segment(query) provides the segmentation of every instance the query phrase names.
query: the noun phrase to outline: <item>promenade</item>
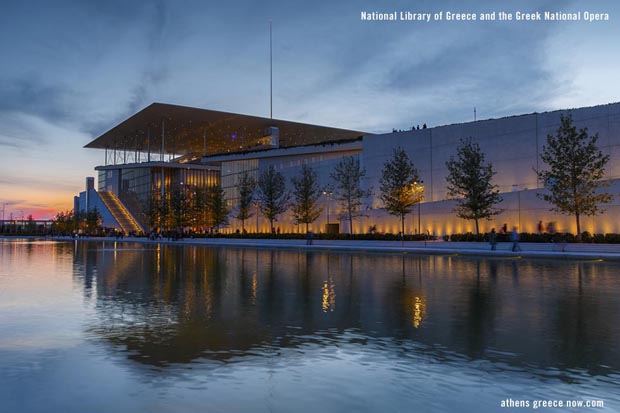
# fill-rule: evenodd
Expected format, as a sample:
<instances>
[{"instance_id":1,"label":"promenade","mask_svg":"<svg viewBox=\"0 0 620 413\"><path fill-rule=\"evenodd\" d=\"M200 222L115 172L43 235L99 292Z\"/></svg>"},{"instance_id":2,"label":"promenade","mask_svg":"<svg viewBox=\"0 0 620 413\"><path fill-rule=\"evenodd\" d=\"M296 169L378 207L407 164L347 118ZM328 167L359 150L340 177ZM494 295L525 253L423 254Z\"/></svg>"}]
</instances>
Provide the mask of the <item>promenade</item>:
<instances>
[{"instance_id":1,"label":"promenade","mask_svg":"<svg viewBox=\"0 0 620 413\"><path fill-rule=\"evenodd\" d=\"M152 241L145 238L138 238L126 237L122 240L110 237L108 238L82 238L78 241L101 241L123 243L165 244L176 245L200 245L218 247L263 248L275 248L320 251L344 251L378 253L399 253L453 255L468 255L473 256L568 259L620 261L620 244L557 243L518 243L522 251L512 252L512 242L501 242L497 244L497 248L494 252L487 242L410 241L402 243L398 241L327 240L314 240L313 245L306 245L306 240L262 239L206 238L187 238L175 241L164 239ZM69 238L53 238L57 239L71 239Z\"/></svg>"}]
</instances>

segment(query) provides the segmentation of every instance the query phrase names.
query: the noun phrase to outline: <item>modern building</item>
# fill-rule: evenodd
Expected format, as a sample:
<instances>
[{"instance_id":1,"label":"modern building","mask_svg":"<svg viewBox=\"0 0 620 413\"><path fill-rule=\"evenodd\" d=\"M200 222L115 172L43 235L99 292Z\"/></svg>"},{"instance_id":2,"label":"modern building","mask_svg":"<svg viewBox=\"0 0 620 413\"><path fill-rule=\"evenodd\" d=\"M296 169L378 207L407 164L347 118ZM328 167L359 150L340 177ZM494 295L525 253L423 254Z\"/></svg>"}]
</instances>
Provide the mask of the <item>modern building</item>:
<instances>
[{"instance_id":1,"label":"modern building","mask_svg":"<svg viewBox=\"0 0 620 413\"><path fill-rule=\"evenodd\" d=\"M600 149L611 157L604 177L611 184L606 190L618 195L620 188L620 103L575 109L531 114L405 131L377 134L158 103L154 103L89 143L86 147L104 151L104 163L94 168L99 172L97 190L93 181L87 181L87 190L76 199L76 209L85 210L95 206L102 211L104 225L130 231L145 231L159 224L151 218L153 209L174 199L175 194L183 190L190 198L206 188L219 183L225 191L227 200L234 211L238 198L237 187L239 176L246 171L255 177L272 165L285 176L290 186L290 178L300 173L301 165L310 165L317 173L321 188L333 185L330 174L343 156L357 156L367 171L363 186L373 190L373 195L364 200L364 216L355 221L352 229L354 233L367 232L371 226L379 232L398 233L399 219L388 214L382 207L378 191L382 168L397 147L403 148L412 159L423 180L425 201L406 219L406 233L428 233L436 235L474 231L474 222L457 218L454 212L455 201L447 199L446 180L447 173L446 162L455 152L460 139L470 137L475 139L497 172L494 181L502 193L501 213L491 221L481 221L481 232L503 226L516 227L525 232L535 232L539 221L556 223L558 230L576 231L573 218L549 212L550 205L537 197L545 189L534 171L542 167L540 155L548 135L554 135L560 124L560 116L570 113L576 126L598 134ZM582 218L582 229L595 233L620 232L620 200L617 196L602 215ZM347 221L341 218L338 202L326 191L323 215L312 225L313 231L325 231L327 224L337 224L340 232L350 232ZM283 214L276 224L284 233L301 231L290 214ZM268 222L257 214L246 225L246 230L264 232L268 231ZM231 232L240 228L240 222L232 218L224 231ZM186 226L195 226L189 218Z\"/></svg>"}]
</instances>

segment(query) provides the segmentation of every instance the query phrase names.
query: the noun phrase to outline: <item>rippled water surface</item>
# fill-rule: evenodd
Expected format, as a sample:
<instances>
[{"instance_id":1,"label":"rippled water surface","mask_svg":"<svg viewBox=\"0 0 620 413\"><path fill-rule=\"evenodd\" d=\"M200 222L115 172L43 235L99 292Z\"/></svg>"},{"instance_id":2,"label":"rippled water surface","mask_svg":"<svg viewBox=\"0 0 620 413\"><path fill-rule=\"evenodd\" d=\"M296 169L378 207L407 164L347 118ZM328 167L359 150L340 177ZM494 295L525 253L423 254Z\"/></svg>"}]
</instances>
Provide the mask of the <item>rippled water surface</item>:
<instances>
[{"instance_id":1,"label":"rippled water surface","mask_svg":"<svg viewBox=\"0 0 620 413\"><path fill-rule=\"evenodd\" d=\"M482 259L453 256L386 255L101 243L77 243L0 240L0 412L367 412L512 412L535 411L530 408L501 408L502 400L601 401L604 407L551 409L542 407L536 411L620 412L620 263L505 259Z\"/></svg>"}]
</instances>

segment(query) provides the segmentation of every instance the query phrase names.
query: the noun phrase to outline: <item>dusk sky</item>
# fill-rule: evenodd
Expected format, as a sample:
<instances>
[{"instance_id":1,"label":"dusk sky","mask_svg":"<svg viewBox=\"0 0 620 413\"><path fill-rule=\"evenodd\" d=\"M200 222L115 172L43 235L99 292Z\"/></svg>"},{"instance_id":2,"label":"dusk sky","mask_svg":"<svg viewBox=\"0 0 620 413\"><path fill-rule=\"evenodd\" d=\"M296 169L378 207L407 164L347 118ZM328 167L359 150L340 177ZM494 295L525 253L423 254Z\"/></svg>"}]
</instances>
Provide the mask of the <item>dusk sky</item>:
<instances>
[{"instance_id":1,"label":"dusk sky","mask_svg":"<svg viewBox=\"0 0 620 413\"><path fill-rule=\"evenodd\" d=\"M0 208L6 203L5 218L32 214L37 218L51 218L57 211L71 209L74 195L83 189L85 176L95 176L94 166L104 163L104 151L82 149L85 144L154 101L269 117L269 19L273 19L274 87L274 118L373 132L385 132L425 123L432 126L473 120L474 106L480 119L620 101L620 6L616 0L490 0L402 0L273 1L81 1L3 1L0 23ZM363 11L457 12L506 11L586 11L610 13L610 22L364 22L359 15Z\"/></svg>"}]
</instances>

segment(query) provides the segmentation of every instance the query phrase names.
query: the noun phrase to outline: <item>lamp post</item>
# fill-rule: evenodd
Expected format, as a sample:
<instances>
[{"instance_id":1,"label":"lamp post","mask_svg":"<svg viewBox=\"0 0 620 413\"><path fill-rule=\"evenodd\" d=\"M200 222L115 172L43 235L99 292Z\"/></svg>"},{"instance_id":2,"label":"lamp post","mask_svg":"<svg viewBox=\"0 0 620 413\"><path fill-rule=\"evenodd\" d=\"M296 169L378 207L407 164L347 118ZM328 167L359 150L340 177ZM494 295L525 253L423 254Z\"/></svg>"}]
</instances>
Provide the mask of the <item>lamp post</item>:
<instances>
[{"instance_id":1,"label":"lamp post","mask_svg":"<svg viewBox=\"0 0 620 413\"><path fill-rule=\"evenodd\" d=\"M2 214L2 230L4 233L6 225L5 224L5 209L8 204L9 203L3 203Z\"/></svg>"},{"instance_id":2,"label":"lamp post","mask_svg":"<svg viewBox=\"0 0 620 413\"><path fill-rule=\"evenodd\" d=\"M517 219L518 225L519 230L521 230L521 189L520 184L513 184L512 187L512 192L517 192L518 215Z\"/></svg>"},{"instance_id":3,"label":"lamp post","mask_svg":"<svg viewBox=\"0 0 620 413\"><path fill-rule=\"evenodd\" d=\"M422 203L418 202L418 235L421 235L421 230L420 232L421 226L421 204Z\"/></svg>"},{"instance_id":4,"label":"lamp post","mask_svg":"<svg viewBox=\"0 0 620 413\"><path fill-rule=\"evenodd\" d=\"M260 232L259 231L259 204L258 200L255 201L256 211L256 233Z\"/></svg>"},{"instance_id":5,"label":"lamp post","mask_svg":"<svg viewBox=\"0 0 620 413\"><path fill-rule=\"evenodd\" d=\"M412 186L413 193L416 204L417 202L418 216L418 227L417 231L418 235L421 235L421 203L424 199L424 183L421 179L419 182L414 182Z\"/></svg>"},{"instance_id":6,"label":"lamp post","mask_svg":"<svg viewBox=\"0 0 620 413\"><path fill-rule=\"evenodd\" d=\"M323 191L323 195L327 197L327 209L326 207L327 213L327 217L326 234L329 230L330 218L330 212L329 212L331 196L333 195L333 191L329 187L324 190Z\"/></svg>"}]
</instances>

